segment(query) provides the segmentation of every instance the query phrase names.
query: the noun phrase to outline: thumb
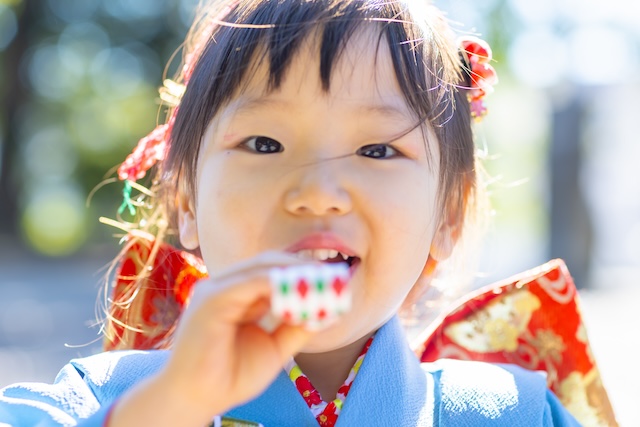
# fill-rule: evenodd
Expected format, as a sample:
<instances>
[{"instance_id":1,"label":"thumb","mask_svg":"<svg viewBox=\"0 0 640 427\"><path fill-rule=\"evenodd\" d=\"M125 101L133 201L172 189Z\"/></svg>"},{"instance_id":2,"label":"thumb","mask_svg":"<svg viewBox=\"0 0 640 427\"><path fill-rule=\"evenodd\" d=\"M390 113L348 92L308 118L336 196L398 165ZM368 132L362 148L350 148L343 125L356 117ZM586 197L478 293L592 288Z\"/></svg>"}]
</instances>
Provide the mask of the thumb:
<instances>
[{"instance_id":1,"label":"thumb","mask_svg":"<svg viewBox=\"0 0 640 427\"><path fill-rule=\"evenodd\" d=\"M311 331L301 326L285 324L283 323L273 332L272 336L278 349L282 363L286 361L291 357L299 352L314 334L315 336L315 331Z\"/></svg>"}]
</instances>

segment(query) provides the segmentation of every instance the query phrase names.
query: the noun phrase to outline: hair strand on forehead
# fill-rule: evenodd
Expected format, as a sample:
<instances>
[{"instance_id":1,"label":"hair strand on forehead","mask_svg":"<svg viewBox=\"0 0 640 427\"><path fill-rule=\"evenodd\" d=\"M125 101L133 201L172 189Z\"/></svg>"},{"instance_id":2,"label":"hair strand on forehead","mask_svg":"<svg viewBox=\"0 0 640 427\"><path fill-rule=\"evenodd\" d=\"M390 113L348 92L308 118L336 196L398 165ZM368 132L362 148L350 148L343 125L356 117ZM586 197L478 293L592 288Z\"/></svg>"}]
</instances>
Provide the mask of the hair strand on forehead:
<instances>
[{"instance_id":1,"label":"hair strand on forehead","mask_svg":"<svg viewBox=\"0 0 640 427\"><path fill-rule=\"evenodd\" d=\"M213 0L202 4L183 48L184 64L175 81L187 87L181 97L168 113L174 119L168 142L170 147L166 158L158 164L152 190L158 197L147 197L146 207L157 212L164 222L162 227L147 222L139 229L154 236L154 246L173 233L176 220L175 197L179 186L189 194L195 194L199 155L203 138L211 122L221 110L245 91L248 83L257 73L260 65L267 65L266 91L278 91L292 62L298 53L309 46L316 48L319 61L318 77L325 92L331 91L332 74L350 40L363 32L371 32L379 47L384 43L388 46L396 79L407 105L414 114L416 127L422 127L427 149L437 148L440 155L438 204L444 218L454 222L461 233L468 219L472 219L479 198L470 108L466 93L467 83L453 35L440 11L426 1L418 0L395 1L391 0ZM144 276L132 286L139 288L144 285ZM431 134L435 135L434 148L426 137Z\"/></svg>"}]
</instances>

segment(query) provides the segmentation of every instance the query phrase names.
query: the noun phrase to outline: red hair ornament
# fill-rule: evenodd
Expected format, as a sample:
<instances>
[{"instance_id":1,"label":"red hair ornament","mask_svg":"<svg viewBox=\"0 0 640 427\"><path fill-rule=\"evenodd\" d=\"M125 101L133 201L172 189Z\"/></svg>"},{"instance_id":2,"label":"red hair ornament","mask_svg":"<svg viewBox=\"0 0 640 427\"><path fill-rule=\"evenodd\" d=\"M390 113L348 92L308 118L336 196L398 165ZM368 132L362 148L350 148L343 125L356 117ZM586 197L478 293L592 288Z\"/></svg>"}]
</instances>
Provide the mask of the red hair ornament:
<instances>
[{"instance_id":1,"label":"red hair ornament","mask_svg":"<svg viewBox=\"0 0 640 427\"><path fill-rule=\"evenodd\" d=\"M159 161L163 161L169 150L169 144L170 136L181 99L185 91L196 65L216 27L224 24L224 18L236 7L239 2L235 1L225 8L210 22L197 41L191 52L186 55L184 65L182 69L182 84L167 78L160 89L160 98L173 108L169 121L165 124L158 125L151 133L141 139L134 150L125 160L118 169L118 176L120 180L136 181L144 177L147 171Z\"/></svg>"},{"instance_id":2,"label":"red hair ornament","mask_svg":"<svg viewBox=\"0 0 640 427\"><path fill-rule=\"evenodd\" d=\"M493 91L493 86L498 83L498 79L496 71L490 64L492 60L492 52L488 43L476 37L470 36L466 36L459 40L460 51L465 63L468 67L468 72L471 79L471 83L468 96L471 107L471 113L473 118L479 121L487 114L487 110L484 100L485 95Z\"/></svg>"},{"instance_id":3,"label":"red hair ornament","mask_svg":"<svg viewBox=\"0 0 640 427\"><path fill-rule=\"evenodd\" d=\"M124 180L136 181L144 177L147 171L159 161L164 159L167 152L168 138L173 122L173 117L169 123L157 126L151 133L139 140L138 144L132 153L128 155L125 160L118 169L118 176L120 180Z\"/></svg>"}]
</instances>

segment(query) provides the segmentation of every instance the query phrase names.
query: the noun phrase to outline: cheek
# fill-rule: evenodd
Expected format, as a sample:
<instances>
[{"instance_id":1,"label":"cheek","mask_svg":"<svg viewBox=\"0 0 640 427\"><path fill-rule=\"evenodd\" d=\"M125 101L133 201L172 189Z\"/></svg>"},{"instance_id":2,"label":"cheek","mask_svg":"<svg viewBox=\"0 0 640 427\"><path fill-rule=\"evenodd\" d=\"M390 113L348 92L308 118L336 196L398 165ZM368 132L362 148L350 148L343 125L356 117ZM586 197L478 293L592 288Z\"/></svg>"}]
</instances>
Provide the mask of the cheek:
<instances>
[{"instance_id":1,"label":"cheek","mask_svg":"<svg viewBox=\"0 0 640 427\"><path fill-rule=\"evenodd\" d=\"M203 258L210 271L225 267L263 251L268 240L268 234L275 226L274 212L277 201L278 189L269 184L271 180L264 176L264 170L258 171L254 168L248 168L238 162L234 154L220 153L220 155L203 163L198 184L198 205L197 212L198 230Z\"/></svg>"},{"instance_id":2,"label":"cheek","mask_svg":"<svg viewBox=\"0 0 640 427\"><path fill-rule=\"evenodd\" d=\"M437 188L437 181L430 173L418 170L409 170L397 177L370 175L367 185L369 188L367 197L368 203L375 204L376 217L380 224L381 235L388 235L393 238L389 241L405 248L402 253L416 245L428 247L431 238L440 217L436 204Z\"/></svg>"},{"instance_id":3,"label":"cheek","mask_svg":"<svg viewBox=\"0 0 640 427\"><path fill-rule=\"evenodd\" d=\"M202 254L207 267L212 271L225 266L242 256L243 249L242 245L251 240L245 237L254 231L251 228L254 223L248 217L247 212L250 212L250 207L246 205L249 198L246 194L246 189L241 186L240 177L235 176L225 162L210 160L202 165L198 186L198 203L196 212L199 236Z\"/></svg>"},{"instance_id":4,"label":"cheek","mask_svg":"<svg viewBox=\"0 0 640 427\"><path fill-rule=\"evenodd\" d=\"M372 231L371 262L367 266L371 276L377 278L376 282L385 289L377 290L394 296L386 303L395 305L413 286L423 270L427 260L439 217L436 204L437 182L431 175L420 171L416 171L396 180L371 177L369 197L362 203L370 203L373 214L371 226Z\"/></svg>"}]
</instances>

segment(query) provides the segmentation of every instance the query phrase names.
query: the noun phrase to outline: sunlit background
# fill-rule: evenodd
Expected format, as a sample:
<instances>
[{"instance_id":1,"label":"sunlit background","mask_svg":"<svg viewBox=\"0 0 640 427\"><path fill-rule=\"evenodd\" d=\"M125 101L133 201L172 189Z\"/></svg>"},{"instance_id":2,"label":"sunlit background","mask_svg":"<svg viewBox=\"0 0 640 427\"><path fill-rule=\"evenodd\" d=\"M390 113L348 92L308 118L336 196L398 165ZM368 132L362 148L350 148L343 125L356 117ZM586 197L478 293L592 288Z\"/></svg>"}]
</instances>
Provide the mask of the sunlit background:
<instances>
[{"instance_id":1,"label":"sunlit background","mask_svg":"<svg viewBox=\"0 0 640 427\"><path fill-rule=\"evenodd\" d=\"M111 229L96 222L99 215L113 216L121 201L120 184L106 185L87 202L89 192L110 175L139 139L156 125L158 110L157 92L166 65L186 34L197 0L0 0L0 386L19 380L51 381L58 368L69 358L98 351L97 329L91 327L103 268L118 249ZM476 33L491 42L501 82L488 100L490 114L477 128L479 145L489 153L484 164L493 180L489 185L495 215L483 251L479 284L502 278L556 257L564 258L582 292L588 331L615 409L622 425L640 425L640 414L632 386L640 381L631 346L640 323L632 316L640 288L635 282L640 275L640 146L637 129L640 113L640 8L627 0L438 0L459 33Z\"/></svg>"}]
</instances>

